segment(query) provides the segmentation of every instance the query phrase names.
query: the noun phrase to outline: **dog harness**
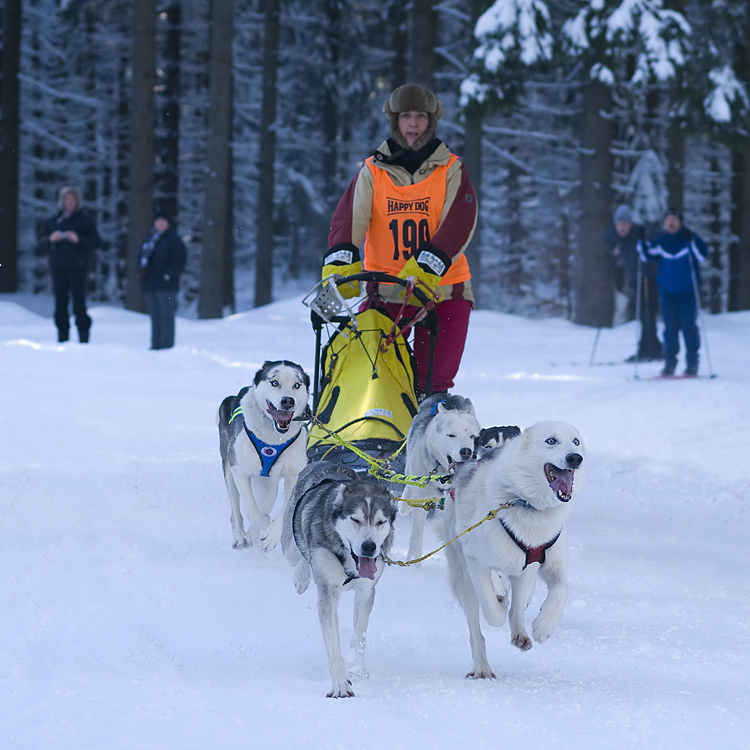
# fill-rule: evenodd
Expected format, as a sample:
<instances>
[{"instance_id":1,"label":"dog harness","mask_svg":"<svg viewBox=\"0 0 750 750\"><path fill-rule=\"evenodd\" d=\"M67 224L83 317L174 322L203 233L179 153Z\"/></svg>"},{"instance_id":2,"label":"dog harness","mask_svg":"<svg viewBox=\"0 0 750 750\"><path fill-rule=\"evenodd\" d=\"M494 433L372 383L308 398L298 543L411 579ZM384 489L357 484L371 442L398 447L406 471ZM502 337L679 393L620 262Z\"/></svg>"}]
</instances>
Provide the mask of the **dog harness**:
<instances>
[{"instance_id":1,"label":"dog harness","mask_svg":"<svg viewBox=\"0 0 750 750\"><path fill-rule=\"evenodd\" d=\"M261 462L261 467L260 476L269 478L271 469L284 451L297 440L302 433L302 429L287 442L280 444L272 444L266 443L252 433L248 428L243 418L243 425L245 432L250 440L256 451ZM230 424L237 417L242 415L242 409L238 406L234 411L229 421Z\"/></svg>"},{"instance_id":2,"label":"dog harness","mask_svg":"<svg viewBox=\"0 0 750 750\"><path fill-rule=\"evenodd\" d=\"M544 544L533 547L529 547L516 537L512 531L501 518L498 518L504 529L517 546L524 552L526 557L524 569L530 564L537 562L543 564L546 559L546 550L553 546L560 536L561 532L560 530L553 539Z\"/></svg>"}]
</instances>

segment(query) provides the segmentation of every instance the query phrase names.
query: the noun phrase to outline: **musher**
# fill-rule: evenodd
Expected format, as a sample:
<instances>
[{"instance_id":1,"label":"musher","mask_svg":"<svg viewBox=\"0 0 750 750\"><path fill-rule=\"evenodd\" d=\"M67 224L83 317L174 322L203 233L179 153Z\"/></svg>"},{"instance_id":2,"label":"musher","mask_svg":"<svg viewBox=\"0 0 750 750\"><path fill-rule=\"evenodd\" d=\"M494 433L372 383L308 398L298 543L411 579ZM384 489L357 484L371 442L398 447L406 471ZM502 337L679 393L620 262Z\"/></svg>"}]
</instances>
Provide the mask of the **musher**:
<instances>
[{"instance_id":1,"label":"musher","mask_svg":"<svg viewBox=\"0 0 750 750\"><path fill-rule=\"evenodd\" d=\"M332 274L351 275L363 270L384 272L403 278L413 276L438 292L440 300L435 307L440 326L434 358L433 392L447 392L454 384L464 348L473 301L470 270L464 252L472 237L476 223L478 206L475 192L463 163L436 135L437 122L443 115L443 106L432 91L420 85L408 84L394 90L382 108L390 123L390 136L364 164L340 200L331 220L328 251L324 260L323 279ZM426 391L429 333L420 327L415 332L414 351L418 369L417 394L421 401ZM414 308L408 308L408 314L414 315Z\"/></svg>"}]
</instances>

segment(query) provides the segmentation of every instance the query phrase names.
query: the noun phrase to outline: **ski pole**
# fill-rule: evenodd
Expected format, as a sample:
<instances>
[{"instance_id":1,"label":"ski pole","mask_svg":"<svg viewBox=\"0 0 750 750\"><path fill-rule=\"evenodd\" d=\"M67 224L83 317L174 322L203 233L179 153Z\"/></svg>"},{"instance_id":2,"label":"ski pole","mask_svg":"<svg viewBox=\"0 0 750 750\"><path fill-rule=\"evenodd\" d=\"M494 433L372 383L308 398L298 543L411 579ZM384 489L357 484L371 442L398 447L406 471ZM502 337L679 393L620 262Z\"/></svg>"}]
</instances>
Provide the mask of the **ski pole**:
<instances>
[{"instance_id":1,"label":"ski pole","mask_svg":"<svg viewBox=\"0 0 750 750\"><path fill-rule=\"evenodd\" d=\"M710 378L715 378L716 376L713 372L708 341L703 320L703 316L700 301L700 296L697 279L697 275L695 270L693 257L691 251L689 258L692 281L697 310L698 326L706 352L706 357Z\"/></svg>"},{"instance_id":2,"label":"ski pole","mask_svg":"<svg viewBox=\"0 0 750 750\"><path fill-rule=\"evenodd\" d=\"M589 365L592 366L594 365L595 355L596 351L601 330L600 326L597 330L592 350Z\"/></svg>"},{"instance_id":3,"label":"ski pole","mask_svg":"<svg viewBox=\"0 0 750 750\"><path fill-rule=\"evenodd\" d=\"M638 371L638 364L640 356L640 338L642 338L643 323L641 306L642 304L642 263L639 255L637 261L637 272L636 307L638 326L636 330L636 344L634 366L634 373L633 377L637 380L639 378Z\"/></svg>"}]
</instances>

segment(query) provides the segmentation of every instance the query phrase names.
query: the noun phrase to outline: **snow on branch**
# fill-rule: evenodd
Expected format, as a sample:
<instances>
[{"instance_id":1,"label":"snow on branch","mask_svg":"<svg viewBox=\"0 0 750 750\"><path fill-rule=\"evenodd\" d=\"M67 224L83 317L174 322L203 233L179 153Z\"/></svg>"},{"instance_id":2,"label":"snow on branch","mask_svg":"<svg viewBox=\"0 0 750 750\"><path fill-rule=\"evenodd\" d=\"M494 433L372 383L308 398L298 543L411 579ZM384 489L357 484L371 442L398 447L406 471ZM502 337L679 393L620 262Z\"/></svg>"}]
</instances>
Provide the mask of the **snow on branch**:
<instances>
[{"instance_id":1,"label":"snow on branch","mask_svg":"<svg viewBox=\"0 0 750 750\"><path fill-rule=\"evenodd\" d=\"M529 66L541 61L552 59L552 36L548 30L550 23L550 15L546 4L540 0L496 0L492 6L478 18L474 33L481 45L475 50L474 57L482 61L489 72L497 72L498 68L507 61L509 54L514 53L524 65Z\"/></svg>"},{"instance_id":2,"label":"snow on branch","mask_svg":"<svg viewBox=\"0 0 750 750\"><path fill-rule=\"evenodd\" d=\"M709 71L709 78L714 88L704 100L704 108L709 118L718 123L729 123L732 119L732 106L737 100L744 112L750 109L750 102L748 98L748 94L743 85L737 78L730 66L726 65L720 68Z\"/></svg>"},{"instance_id":3,"label":"snow on branch","mask_svg":"<svg viewBox=\"0 0 750 750\"><path fill-rule=\"evenodd\" d=\"M579 56L601 47L603 42L606 49L604 59L598 58L592 66L591 76L610 86L616 83L615 69L622 69L621 63L634 54L636 64L630 79L630 83L644 83L652 76L661 82L673 78L678 67L684 65L688 50L688 39L693 29L682 14L665 8L662 0L624 0L612 9L602 0L593 0L582 8L575 17L566 21L562 28L568 55Z\"/></svg>"}]
</instances>

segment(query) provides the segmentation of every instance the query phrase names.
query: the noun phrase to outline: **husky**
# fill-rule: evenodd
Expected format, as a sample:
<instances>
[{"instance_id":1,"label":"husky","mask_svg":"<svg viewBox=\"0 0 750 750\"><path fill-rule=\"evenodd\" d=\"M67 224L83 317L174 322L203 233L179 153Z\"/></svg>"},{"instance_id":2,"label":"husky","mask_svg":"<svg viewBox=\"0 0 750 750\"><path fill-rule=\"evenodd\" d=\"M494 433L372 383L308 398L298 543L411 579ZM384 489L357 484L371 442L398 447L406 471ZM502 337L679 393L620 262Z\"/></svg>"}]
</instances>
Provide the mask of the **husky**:
<instances>
[{"instance_id":1,"label":"husky","mask_svg":"<svg viewBox=\"0 0 750 750\"><path fill-rule=\"evenodd\" d=\"M446 477L450 476L460 464L471 459L474 453L475 441L481 432L472 403L469 399L458 395L435 394L422 402L407 434L405 474L409 476L426 476L433 472ZM422 556L425 521L429 515L424 509L415 508L413 515L412 526L408 550L408 559L413 560ZM403 493L403 499L421 499L439 498L450 489L449 485L436 479L423 488L407 484ZM407 503L402 503L400 509L403 515L413 510Z\"/></svg>"},{"instance_id":2,"label":"husky","mask_svg":"<svg viewBox=\"0 0 750 750\"><path fill-rule=\"evenodd\" d=\"M495 426L497 427L482 428L475 441L474 452L474 458L480 460L488 455L496 448L500 447L508 440L518 436L521 432L517 426Z\"/></svg>"},{"instance_id":3,"label":"husky","mask_svg":"<svg viewBox=\"0 0 750 750\"><path fill-rule=\"evenodd\" d=\"M331 686L328 697L350 697L354 695L341 651L338 612L338 602L342 590L354 590L354 630L351 641L350 658L354 663L352 675L367 676L364 660L366 632L375 597L375 587L383 571L384 563L382 556L388 554L392 543L394 522L396 513L393 501L385 484L371 478L362 478L348 466L328 461L321 461L309 465L301 472L285 510L281 543L285 558L294 568L294 582L298 594L307 590L312 577L317 586L319 620L326 648Z\"/></svg>"},{"instance_id":4,"label":"husky","mask_svg":"<svg viewBox=\"0 0 750 750\"><path fill-rule=\"evenodd\" d=\"M252 385L245 387L235 396L229 396L221 403L217 417L223 473L231 505L231 521L234 549L244 548L261 542L266 552L277 545L281 534L283 508L271 523L270 515L276 499L280 481L284 480L284 501L286 506L299 473L306 464L306 430L302 424L308 413L309 377L299 365L285 360L266 362L255 375ZM242 503L248 515L249 528L246 533L241 508Z\"/></svg>"},{"instance_id":5,"label":"husky","mask_svg":"<svg viewBox=\"0 0 750 750\"><path fill-rule=\"evenodd\" d=\"M511 631L511 642L524 652L533 646L524 624L524 614L532 598L538 572L549 591L532 626L533 639L542 644L551 636L561 617L567 597L567 545L565 523L571 511L574 486L578 490L584 478L584 442L576 428L562 422L541 422L523 431L481 459L460 469L455 475L451 500L445 503L443 534L446 542L480 521L491 511L507 504L494 518L483 523L446 547L452 588L464 611L469 626L473 665L468 678L495 678L488 661L479 616L480 606L489 625L502 626L508 614ZM494 571L511 583L511 604L509 614L507 599L497 595L491 579Z\"/></svg>"}]
</instances>

